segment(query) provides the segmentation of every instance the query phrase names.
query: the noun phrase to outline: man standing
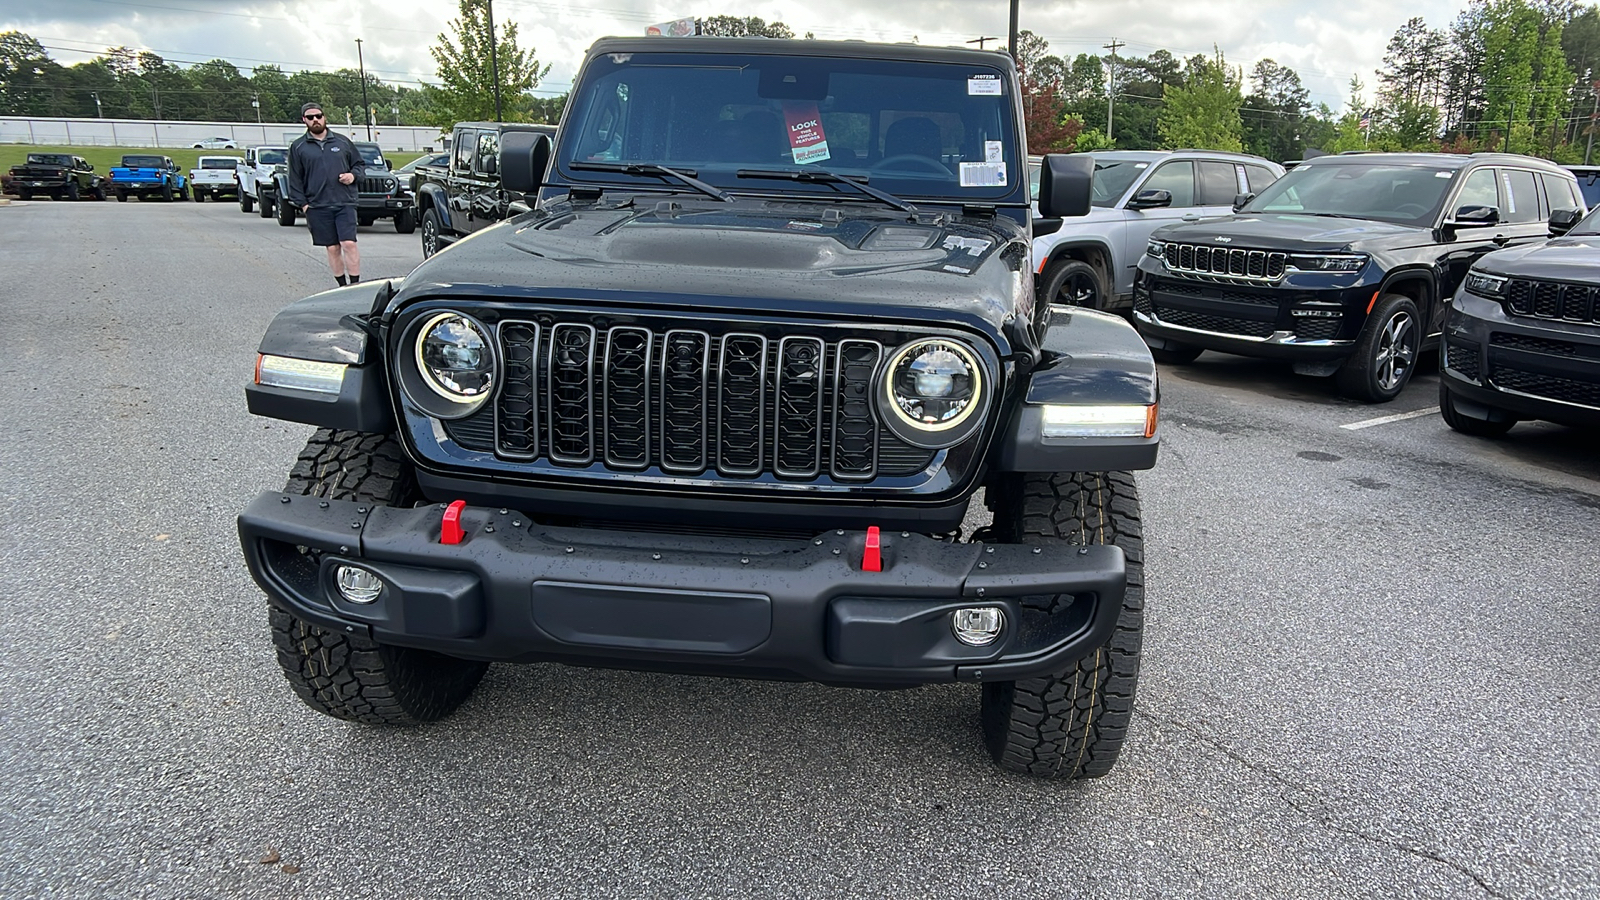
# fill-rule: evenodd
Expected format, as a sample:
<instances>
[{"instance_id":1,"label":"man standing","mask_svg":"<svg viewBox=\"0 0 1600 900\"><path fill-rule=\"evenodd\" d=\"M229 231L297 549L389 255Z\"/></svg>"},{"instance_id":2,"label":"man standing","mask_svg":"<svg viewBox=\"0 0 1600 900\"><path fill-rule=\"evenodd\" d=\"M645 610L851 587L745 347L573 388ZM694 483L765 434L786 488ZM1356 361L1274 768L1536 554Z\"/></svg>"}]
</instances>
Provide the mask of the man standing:
<instances>
[{"instance_id":1,"label":"man standing","mask_svg":"<svg viewBox=\"0 0 1600 900\"><path fill-rule=\"evenodd\" d=\"M328 130L321 104L312 102L302 105L302 116L308 132L294 141L289 150L288 201L305 212L314 246L325 246L331 271L339 285L360 282L360 260L356 242L358 189L355 183L365 175L362 160L349 139Z\"/></svg>"}]
</instances>

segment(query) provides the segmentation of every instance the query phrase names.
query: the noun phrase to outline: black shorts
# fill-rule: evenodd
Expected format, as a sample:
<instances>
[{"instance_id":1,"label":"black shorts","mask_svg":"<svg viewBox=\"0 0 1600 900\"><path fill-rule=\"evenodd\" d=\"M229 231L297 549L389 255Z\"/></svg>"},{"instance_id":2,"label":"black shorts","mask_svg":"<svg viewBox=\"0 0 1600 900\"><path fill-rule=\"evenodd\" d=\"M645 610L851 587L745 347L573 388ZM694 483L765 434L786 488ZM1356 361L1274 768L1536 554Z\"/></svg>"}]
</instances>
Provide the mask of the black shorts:
<instances>
[{"instance_id":1,"label":"black shorts","mask_svg":"<svg viewBox=\"0 0 1600 900\"><path fill-rule=\"evenodd\" d=\"M312 207L306 211L306 217L315 246L332 246L344 241L355 241L357 229L357 214L354 206L340 206L338 207Z\"/></svg>"}]
</instances>

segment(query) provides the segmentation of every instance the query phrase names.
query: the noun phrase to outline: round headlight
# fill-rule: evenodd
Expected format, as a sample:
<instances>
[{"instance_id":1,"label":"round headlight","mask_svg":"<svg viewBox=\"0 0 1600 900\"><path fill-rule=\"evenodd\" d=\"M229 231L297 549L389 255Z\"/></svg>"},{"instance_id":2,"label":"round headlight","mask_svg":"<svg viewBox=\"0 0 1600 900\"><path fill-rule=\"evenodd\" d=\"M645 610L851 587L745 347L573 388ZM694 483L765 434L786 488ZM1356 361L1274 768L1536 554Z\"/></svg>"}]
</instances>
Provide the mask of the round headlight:
<instances>
[{"instance_id":1,"label":"round headlight","mask_svg":"<svg viewBox=\"0 0 1600 900\"><path fill-rule=\"evenodd\" d=\"M897 436L911 444L929 449L949 447L967 438L981 421L981 412L985 403L986 387L982 366L973 351L960 342L946 339L922 339L903 346L890 355L885 368L881 398L886 420Z\"/></svg>"},{"instance_id":2,"label":"round headlight","mask_svg":"<svg viewBox=\"0 0 1600 900\"><path fill-rule=\"evenodd\" d=\"M436 315L425 322L418 331L416 350L418 368L427 387L444 399L457 403L475 404L488 396L494 385L494 358L485 330L472 319L456 312L444 312Z\"/></svg>"}]
</instances>

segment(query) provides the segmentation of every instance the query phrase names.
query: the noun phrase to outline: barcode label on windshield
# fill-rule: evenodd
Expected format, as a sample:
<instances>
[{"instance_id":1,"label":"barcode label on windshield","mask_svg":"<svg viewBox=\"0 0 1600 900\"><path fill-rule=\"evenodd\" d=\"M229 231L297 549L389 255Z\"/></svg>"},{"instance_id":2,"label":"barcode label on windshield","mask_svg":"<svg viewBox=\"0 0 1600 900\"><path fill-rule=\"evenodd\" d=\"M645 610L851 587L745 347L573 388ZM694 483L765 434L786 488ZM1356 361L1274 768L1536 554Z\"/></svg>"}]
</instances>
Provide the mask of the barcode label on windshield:
<instances>
[{"instance_id":1,"label":"barcode label on windshield","mask_svg":"<svg viewBox=\"0 0 1600 900\"><path fill-rule=\"evenodd\" d=\"M1007 183L1006 163L972 163L964 162L959 164L959 182L961 187L1004 187Z\"/></svg>"}]
</instances>

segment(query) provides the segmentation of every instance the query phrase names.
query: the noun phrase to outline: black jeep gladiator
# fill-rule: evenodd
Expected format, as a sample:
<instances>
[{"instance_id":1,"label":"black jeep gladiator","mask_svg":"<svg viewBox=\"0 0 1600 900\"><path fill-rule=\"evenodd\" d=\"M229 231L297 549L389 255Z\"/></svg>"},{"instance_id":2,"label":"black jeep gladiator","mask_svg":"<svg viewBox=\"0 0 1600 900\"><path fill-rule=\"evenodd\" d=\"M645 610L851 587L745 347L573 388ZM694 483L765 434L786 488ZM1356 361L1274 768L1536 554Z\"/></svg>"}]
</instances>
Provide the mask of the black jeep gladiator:
<instances>
[{"instance_id":1,"label":"black jeep gladiator","mask_svg":"<svg viewBox=\"0 0 1600 900\"><path fill-rule=\"evenodd\" d=\"M99 200L106 200L106 191L102 177L94 173L94 167L81 157L66 154L44 153L28 153L24 163L10 168L12 184L21 200L31 200L35 195L45 194L57 200L75 200L87 195Z\"/></svg>"},{"instance_id":2,"label":"black jeep gladiator","mask_svg":"<svg viewBox=\"0 0 1600 900\"><path fill-rule=\"evenodd\" d=\"M417 214L421 227L422 252L425 259L460 238L526 210L527 204L522 196L506 190L501 178L499 165L502 137L508 133L538 133L554 137L557 128L550 125L478 122L455 125L448 164L440 166L418 166L413 177Z\"/></svg>"},{"instance_id":3,"label":"black jeep gladiator","mask_svg":"<svg viewBox=\"0 0 1600 900\"><path fill-rule=\"evenodd\" d=\"M606 38L589 50L559 136L510 131L500 136L498 175L535 208L435 254L404 279L338 289L288 305L263 338L247 403L255 414L318 426L282 490L262 493L238 519L243 552L267 600L278 662L304 702L327 715L374 724L412 724L444 717L468 697L490 662L552 662L884 688L962 682L979 685L982 736L1006 770L1072 779L1109 772L1127 733L1139 667L1144 609L1142 528L1133 471L1157 461L1157 372L1145 345L1123 320L1096 311L1049 307L1034 290L1022 106L1013 61L998 52L810 40ZM1042 166L1039 211L1048 218L1087 213L1092 173L1087 157L1049 156Z\"/></svg>"}]
</instances>

